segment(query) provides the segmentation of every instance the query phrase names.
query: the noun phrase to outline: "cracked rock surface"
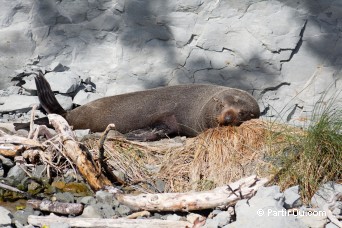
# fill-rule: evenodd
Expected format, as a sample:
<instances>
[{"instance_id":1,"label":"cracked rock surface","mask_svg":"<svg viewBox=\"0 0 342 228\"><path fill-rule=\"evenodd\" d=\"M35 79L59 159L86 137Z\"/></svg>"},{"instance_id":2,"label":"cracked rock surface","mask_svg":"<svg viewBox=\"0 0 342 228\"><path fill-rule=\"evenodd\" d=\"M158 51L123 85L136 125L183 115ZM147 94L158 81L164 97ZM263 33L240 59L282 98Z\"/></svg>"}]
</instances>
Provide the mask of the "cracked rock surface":
<instances>
[{"instance_id":1,"label":"cracked rock surface","mask_svg":"<svg viewBox=\"0 0 342 228\"><path fill-rule=\"evenodd\" d=\"M31 66L48 69L56 68L55 72L67 70L63 75L71 78L51 84L62 93L77 93L77 87L60 87L61 83L77 80L72 85L78 85L90 78L92 83L91 95L81 92L73 104L83 104L87 99L163 86L187 83L209 83L235 87L249 91L258 99L264 117L277 118L292 124L301 125L311 114L314 106L323 94L333 94L342 89L341 77L342 57L342 3L338 0L306 0L302 1L290 0L283 1L277 0L264 1L260 0L205 1L201 0L177 1L166 0L162 1L110 0L101 1L85 0L36 1L2 0L0 11L0 52L0 84L1 96L7 95L7 88L14 83L10 81L22 69ZM20 91L21 95L35 95L31 84L21 85L26 92ZM1 102L0 110L9 112L6 102ZM29 61L38 56L39 61ZM57 66L65 66L65 68L57 70Z\"/></svg>"}]
</instances>

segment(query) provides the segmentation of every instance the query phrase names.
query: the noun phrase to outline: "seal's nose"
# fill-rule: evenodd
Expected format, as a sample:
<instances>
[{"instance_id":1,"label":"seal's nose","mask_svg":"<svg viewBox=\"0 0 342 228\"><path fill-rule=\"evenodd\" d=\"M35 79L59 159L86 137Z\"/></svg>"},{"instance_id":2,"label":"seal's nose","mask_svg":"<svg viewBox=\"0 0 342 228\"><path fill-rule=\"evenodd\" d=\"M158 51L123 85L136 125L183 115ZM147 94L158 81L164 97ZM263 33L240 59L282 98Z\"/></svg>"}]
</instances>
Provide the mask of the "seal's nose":
<instances>
[{"instance_id":1,"label":"seal's nose","mask_svg":"<svg viewBox=\"0 0 342 228\"><path fill-rule=\"evenodd\" d=\"M224 125L228 125L231 124L233 119L231 115L226 115L224 119Z\"/></svg>"}]
</instances>

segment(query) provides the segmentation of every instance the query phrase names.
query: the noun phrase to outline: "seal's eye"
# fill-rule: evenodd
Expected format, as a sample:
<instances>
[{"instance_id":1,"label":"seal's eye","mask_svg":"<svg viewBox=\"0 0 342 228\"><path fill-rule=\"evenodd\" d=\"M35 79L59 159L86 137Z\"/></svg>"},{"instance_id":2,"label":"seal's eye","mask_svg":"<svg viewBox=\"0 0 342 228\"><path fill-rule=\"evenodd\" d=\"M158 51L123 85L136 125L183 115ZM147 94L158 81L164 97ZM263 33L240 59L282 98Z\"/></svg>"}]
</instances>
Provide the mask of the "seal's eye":
<instances>
[{"instance_id":1,"label":"seal's eye","mask_svg":"<svg viewBox=\"0 0 342 228\"><path fill-rule=\"evenodd\" d=\"M224 125L228 125L232 123L233 119L234 118L230 115L226 115L224 119Z\"/></svg>"}]
</instances>

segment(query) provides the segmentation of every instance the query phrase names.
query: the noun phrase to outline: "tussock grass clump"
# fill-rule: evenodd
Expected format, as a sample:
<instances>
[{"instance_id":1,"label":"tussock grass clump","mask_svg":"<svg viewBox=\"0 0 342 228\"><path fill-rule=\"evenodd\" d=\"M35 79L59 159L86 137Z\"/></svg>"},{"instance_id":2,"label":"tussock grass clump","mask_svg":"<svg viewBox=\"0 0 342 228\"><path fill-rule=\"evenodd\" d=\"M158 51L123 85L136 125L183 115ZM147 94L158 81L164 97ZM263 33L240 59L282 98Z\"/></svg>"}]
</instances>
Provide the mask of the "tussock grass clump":
<instances>
[{"instance_id":1,"label":"tussock grass clump","mask_svg":"<svg viewBox=\"0 0 342 228\"><path fill-rule=\"evenodd\" d=\"M308 203L314 194L322 184L328 181L337 181L342 179L342 112L341 108L333 98L328 103L324 103L322 98L315 107L313 114L312 122L304 134L288 135L287 140L288 147L283 152L281 157L283 165L276 176L276 180L283 189L293 185L299 185L301 190L301 195L304 202Z\"/></svg>"}]
</instances>

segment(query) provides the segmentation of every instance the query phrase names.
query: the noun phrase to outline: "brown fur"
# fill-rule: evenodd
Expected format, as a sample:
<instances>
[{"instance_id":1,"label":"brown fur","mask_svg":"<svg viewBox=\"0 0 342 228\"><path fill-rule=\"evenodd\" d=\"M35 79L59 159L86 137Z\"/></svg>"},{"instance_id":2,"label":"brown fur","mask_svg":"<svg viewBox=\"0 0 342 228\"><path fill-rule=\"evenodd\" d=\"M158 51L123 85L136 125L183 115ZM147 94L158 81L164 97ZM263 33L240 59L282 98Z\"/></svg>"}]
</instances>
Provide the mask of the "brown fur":
<instances>
[{"instance_id":1,"label":"brown fur","mask_svg":"<svg viewBox=\"0 0 342 228\"><path fill-rule=\"evenodd\" d=\"M77 129L90 129L94 132L104 131L108 124L114 123L118 131L124 134L133 132L139 129L148 129L155 132L151 134L160 134L159 138L166 135L176 134L188 136L195 136L206 129L216 127L222 125L238 125L247 120L254 118L258 118L260 114L259 106L253 97L246 92L241 90L221 86L192 84L166 87L102 98L91 102L65 113L61 111L70 125ZM38 91L47 89L42 80L46 79L42 76L37 78L36 82ZM45 97L39 97L44 108L52 105L46 104L43 99L52 100ZM155 138L149 136L144 140L155 140ZM46 95L46 91L40 93Z\"/></svg>"}]
</instances>

